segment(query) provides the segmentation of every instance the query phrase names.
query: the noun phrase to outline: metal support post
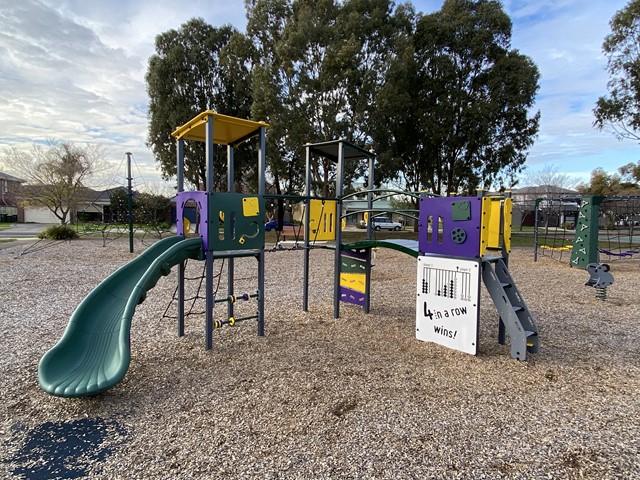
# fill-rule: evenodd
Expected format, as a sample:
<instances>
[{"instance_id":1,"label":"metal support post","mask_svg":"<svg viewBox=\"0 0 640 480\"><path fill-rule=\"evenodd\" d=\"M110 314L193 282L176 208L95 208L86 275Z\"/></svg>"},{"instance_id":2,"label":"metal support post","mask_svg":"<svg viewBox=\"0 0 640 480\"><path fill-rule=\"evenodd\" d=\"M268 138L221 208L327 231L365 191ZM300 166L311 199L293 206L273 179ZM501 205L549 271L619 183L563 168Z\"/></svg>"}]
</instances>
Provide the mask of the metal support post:
<instances>
[{"instance_id":1,"label":"metal support post","mask_svg":"<svg viewBox=\"0 0 640 480\"><path fill-rule=\"evenodd\" d=\"M339 318L340 310L340 278L341 256L342 235L341 226L342 206L343 184L344 160L344 145L342 141L338 142L338 156L336 182L336 192L335 196L337 209L335 222L336 242L334 261L334 318Z\"/></svg>"},{"instance_id":2,"label":"metal support post","mask_svg":"<svg viewBox=\"0 0 640 480\"><path fill-rule=\"evenodd\" d=\"M311 173L311 156L310 147L307 143L306 148L306 163L305 186L306 205L304 209L305 213L304 222L304 243L303 266L303 311L308 311L309 274L309 260L310 252L309 248L310 224L310 195Z\"/></svg>"},{"instance_id":3,"label":"metal support post","mask_svg":"<svg viewBox=\"0 0 640 480\"><path fill-rule=\"evenodd\" d=\"M230 194L234 192L234 149L231 145L227 145L227 190ZM235 269L234 258L230 257L227 262L228 268L228 273L227 292L228 296L233 296L234 292L234 283ZM234 315L234 306L232 302L229 302L227 308L228 318L232 318Z\"/></svg>"},{"instance_id":4,"label":"metal support post","mask_svg":"<svg viewBox=\"0 0 640 480\"><path fill-rule=\"evenodd\" d=\"M368 248L366 251L366 260L368 271L366 275L366 283L365 288L366 296L364 308L365 313L370 313L371 293L371 265L372 249ZM372 191L374 187L374 174L375 156L368 159L368 177L367 210L371 212L373 205L373 193ZM371 241L372 234L371 222L368 221L366 226L367 230L367 239Z\"/></svg>"},{"instance_id":5,"label":"metal support post","mask_svg":"<svg viewBox=\"0 0 640 480\"><path fill-rule=\"evenodd\" d=\"M132 154L130 152L126 152L127 158L127 175L128 187L127 191L128 201L128 218L129 240L129 253L133 253L134 250L133 245L133 206L132 177L131 158Z\"/></svg>"},{"instance_id":6,"label":"metal support post","mask_svg":"<svg viewBox=\"0 0 640 480\"><path fill-rule=\"evenodd\" d=\"M184 336L184 312L185 290L185 263L183 260L178 267L178 297L177 301L178 307L177 322L178 337ZM177 142L177 192L179 193L184 191L184 141L181 137Z\"/></svg>"},{"instance_id":7,"label":"metal support post","mask_svg":"<svg viewBox=\"0 0 640 480\"><path fill-rule=\"evenodd\" d=\"M211 218L206 218L207 232L209 240L207 250L205 253L205 288L206 294L205 311L205 341L207 350L211 349L213 345L213 310L214 306L213 291L213 239L217 237L217 232L212 231L212 223ZM207 119L205 140L206 162L206 183L207 201L208 203L214 187L214 168L213 117L209 116ZM212 213L210 208L206 208L210 217Z\"/></svg>"},{"instance_id":8,"label":"metal support post","mask_svg":"<svg viewBox=\"0 0 640 480\"><path fill-rule=\"evenodd\" d=\"M265 254L264 243L263 241L258 254L258 316L258 323L257 332L258 336L264 336L264 313L265 291ZM265 154L266 156L266 130L264 126L260 127L259 136L258 169L258 195L263 197L265 193L266 163Z\"/></svg>"}]
</instances>

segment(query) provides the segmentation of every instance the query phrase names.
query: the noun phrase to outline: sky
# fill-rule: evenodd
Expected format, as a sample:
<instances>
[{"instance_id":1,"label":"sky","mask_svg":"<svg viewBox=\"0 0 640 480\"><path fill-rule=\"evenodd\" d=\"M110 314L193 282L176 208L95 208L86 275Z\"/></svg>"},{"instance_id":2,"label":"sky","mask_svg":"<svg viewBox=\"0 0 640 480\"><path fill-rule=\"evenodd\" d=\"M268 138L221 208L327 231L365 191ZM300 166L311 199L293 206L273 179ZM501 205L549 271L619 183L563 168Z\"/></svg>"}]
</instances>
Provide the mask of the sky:
<instances>
[{"instance_id":1,"label":"sky","mask_svg":"<svg viewBox=\"0 0 640 480\"><path fill-rule=\"evenodd\" d=\"M151 152L146 146L148 98L144 78L149 57L154 53L154 36L172 28L176 29L190 18L201 17L214 26L232 24L241 31L245 31L246 21L243 0L194 0L177 7L177 2L162 0L0 0L0 160L8 148L28 149L49 139L102 146L106 152L107 168L93 186L100 189L126 183L125 152L131 152L134 160L133 176L136 186L154 191L170 191L173 183L163 183ZM637 144L631 140L619 141L610 133L593 129L593 110L596 100L607 92L606 58L601 49L603 39L610 32L609 19L628 2L619 0L503 0L503 6L513 22L512 47L533 60L542 74L535 109L541 112L540 134L528 154L527 169L532 172L551 167L577 181L588 181L591 171L600 167L611 173L628 162L637 162L640 157ZM442 0L413 0L417 11L430 13L442 7ZM10 173L10 166L0 164L0 168Z\"/></svg>"}]
</instances>

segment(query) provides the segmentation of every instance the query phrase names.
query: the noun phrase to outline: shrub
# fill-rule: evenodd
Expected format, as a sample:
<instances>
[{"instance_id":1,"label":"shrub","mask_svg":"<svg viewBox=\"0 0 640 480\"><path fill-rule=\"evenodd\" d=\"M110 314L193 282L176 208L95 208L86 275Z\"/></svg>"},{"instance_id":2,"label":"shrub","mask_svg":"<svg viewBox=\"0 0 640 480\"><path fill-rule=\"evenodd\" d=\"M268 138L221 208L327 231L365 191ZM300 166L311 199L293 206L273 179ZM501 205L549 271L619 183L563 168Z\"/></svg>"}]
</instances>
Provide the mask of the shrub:
<instances>
[{"instance_id":1,"label":"shrub","mask_svg":"<svg viewBox=\"0 0 640 480\"><path fill-rule=\"evenodd\" d=\"M69 240L73 239L78 238L77 232L72 228L67 225L53 225L45 228L37 237L41 239L58 240Z\"/></svg>"}]
</instances>

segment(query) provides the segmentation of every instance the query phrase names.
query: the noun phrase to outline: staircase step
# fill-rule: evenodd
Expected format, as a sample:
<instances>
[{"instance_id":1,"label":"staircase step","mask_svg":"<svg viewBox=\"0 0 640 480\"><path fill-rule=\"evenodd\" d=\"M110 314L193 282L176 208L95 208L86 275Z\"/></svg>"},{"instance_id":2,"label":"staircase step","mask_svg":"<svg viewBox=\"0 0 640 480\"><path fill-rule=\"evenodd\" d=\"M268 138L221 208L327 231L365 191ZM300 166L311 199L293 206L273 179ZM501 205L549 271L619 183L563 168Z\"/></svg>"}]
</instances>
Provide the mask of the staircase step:
<instances>
[{"instance_id":1,"label":"staircase step","mask_svg":"<svg viewBox=\"0 0 640 480\"><path fill-rule=\"evenodd\" d=\"M504 330L508 331L511 341L511 351L512 357L521 360L526 360L526 352L537 353L539 348L539 342L536 325L527 308L521 295L512 278L504 261L500 258L485 259L483 261L482 275L483 280L496 306L501 317L498 337L500 342L504 343Z\"/></svg>"}]
</instances>

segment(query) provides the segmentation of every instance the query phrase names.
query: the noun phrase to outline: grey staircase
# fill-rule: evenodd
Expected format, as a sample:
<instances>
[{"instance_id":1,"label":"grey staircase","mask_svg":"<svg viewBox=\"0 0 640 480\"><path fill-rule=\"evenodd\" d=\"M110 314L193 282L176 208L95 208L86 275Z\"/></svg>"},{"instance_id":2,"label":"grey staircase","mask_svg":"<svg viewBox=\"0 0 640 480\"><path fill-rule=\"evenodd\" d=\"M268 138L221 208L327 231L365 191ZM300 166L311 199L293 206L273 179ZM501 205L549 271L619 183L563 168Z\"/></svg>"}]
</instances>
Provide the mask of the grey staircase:
<instances>
[{"instance_id":1,"label":"grey staircase","mask_svg":"<svg viewBox=\"0 0 640 480\"><path fill-rule=\"evenodd\" d=\"M511 343L511 357L520 360L526 360L526 352L537 353L539 348L538 329L528 309L509 272L505 262L501 257L483 258L482 267L482 275L483 281L498 311L501 321L499 333L499 342L504 345L504 334L505 328L509 335Z\"/></svg>"}]
</instances>

